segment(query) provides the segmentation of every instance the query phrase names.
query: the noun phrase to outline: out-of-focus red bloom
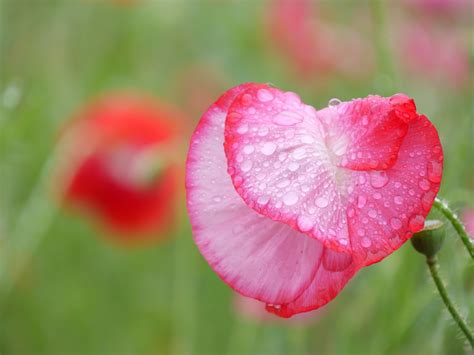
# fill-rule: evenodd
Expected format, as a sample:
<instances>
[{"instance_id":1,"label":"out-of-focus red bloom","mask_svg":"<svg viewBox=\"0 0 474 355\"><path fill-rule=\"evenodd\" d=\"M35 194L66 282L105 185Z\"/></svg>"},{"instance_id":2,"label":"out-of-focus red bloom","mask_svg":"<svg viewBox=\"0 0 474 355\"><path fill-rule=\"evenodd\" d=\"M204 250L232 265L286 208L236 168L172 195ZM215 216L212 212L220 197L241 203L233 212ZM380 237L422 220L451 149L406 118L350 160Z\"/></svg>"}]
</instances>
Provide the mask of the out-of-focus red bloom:
<instances>
[{"instance_id":1,"label":"out-of-focus red bloom","mask_svg":"<svg viewBox=\"0 0 474 355\"><path fill-rule=\"evenodd\" d=\"M371 46L354 30L333 24L326 23L320 14L317 2L309 0L274 0L269 2L268 17L266 21L267 30L270 36L270 40L284 57L285 56L301 76L306 79L308 75L318 75L318 79L321 80L321 76L339 74L352 78L358 78L367 74L373 66L373 55Z\"/></svg>"},{"instance_id":2,"label":"out-of-focus red bloom","mask_svg":"<svg viewBox=\"0 0 474 355\"><path fill-rule=\"evenodd\" d=\"M132 241L158 235L169 227L173 220L175 207L181 184L181 176L179 170L180 115L170 108L144 95L128 93L114 93L102 97L88 105L66 126L63 132L60 148L60 174L62 193L67 204L78 206L97 216L105 227L126 240Z\"/></svg>"}]
</instances>

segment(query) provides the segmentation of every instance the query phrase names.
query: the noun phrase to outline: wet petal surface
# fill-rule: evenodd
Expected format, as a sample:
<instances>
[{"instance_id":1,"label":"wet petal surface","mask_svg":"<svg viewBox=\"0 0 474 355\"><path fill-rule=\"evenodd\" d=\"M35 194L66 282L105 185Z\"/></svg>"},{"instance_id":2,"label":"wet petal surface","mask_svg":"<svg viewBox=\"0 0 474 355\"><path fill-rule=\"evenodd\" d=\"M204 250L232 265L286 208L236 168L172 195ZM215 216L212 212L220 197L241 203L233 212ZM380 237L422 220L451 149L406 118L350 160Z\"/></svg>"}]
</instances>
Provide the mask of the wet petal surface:
<instances>
[{"instance_id":1,"label":"wet petal surface","mask_svg":"<svg viewBox=\"0 0 474 355\"><path fill-rule=\"evenodd\" d=\"M191 220L195 240L201 252L211 266L225 282L244 295L269 303L277 304L290 302L297 297L307 288L315 274L322 254L322 245L286 225L271 220L260 215L247 206L233 188L230 178L226 172L226 160L223 147L224 120L228 101L243 89L240 87L230 91L213 106L203 117L193 136L188 158L186 179L188 208Z\"/></svg>"}]
</instances>

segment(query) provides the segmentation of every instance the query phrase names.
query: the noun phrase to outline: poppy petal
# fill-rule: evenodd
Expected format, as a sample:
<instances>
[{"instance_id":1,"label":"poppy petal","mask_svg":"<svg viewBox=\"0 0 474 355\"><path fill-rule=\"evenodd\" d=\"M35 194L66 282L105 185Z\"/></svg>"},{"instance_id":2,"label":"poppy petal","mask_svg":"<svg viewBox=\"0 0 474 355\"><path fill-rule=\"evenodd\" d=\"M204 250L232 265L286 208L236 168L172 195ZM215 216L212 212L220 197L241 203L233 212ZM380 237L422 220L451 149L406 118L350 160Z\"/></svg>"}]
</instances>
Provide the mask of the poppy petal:
<instances>
[{"instance_id":1,"label":"poppy petal","mask_svg":"<svg viewBox=\"0 0 474 355\"><path fill-rule=\"evenodd\" d=\"M284 224L273 221L260 215L247 206L236 192L226 171L227 165L223 147L224 137L224 122L227 110L234 97L249 85L243 85L230 90L213 105L202 118L193 136L188 156L186 180L187 196L187 204L195 240L202 254L217 274L228 284L243 295L258 299L264 302L277 304L290 302L296 298L308 287L316 272L323 248L321 243L298 232Z\"/></svg>"},{"instance_id":2,"label":"poppy petal","mask_svg":"<svg viewBox=\"0 0 474 355\"><path fill-rule=\"evenodd\" d=\"M331 249L325 248L319 264L317 272L312 282L305 292L292 302L287 304L280 305L266 304L266 310L281 317L290 317L295 314L314 310L323 306L329 302L337 296L361 266L354 263L350 255L333 251Z\"/></svg>"}]
</instances>

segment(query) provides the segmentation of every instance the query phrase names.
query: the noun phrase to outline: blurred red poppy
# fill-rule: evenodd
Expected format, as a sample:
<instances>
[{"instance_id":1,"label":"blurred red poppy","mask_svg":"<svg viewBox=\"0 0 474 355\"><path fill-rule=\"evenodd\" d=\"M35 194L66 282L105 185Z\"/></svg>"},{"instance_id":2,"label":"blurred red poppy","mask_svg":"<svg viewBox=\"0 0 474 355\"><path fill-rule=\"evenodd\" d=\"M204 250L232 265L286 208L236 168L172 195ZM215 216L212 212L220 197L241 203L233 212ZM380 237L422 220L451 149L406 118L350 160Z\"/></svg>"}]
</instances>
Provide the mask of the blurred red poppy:
<instances>
[{"instance_id":1,"label":"blurred red poppy","mask_svg":"<svg viewBox=\"0 0 474 355\"><path fill-rule=\"evenodd\" d=\"M179 142L181 133L180 123L181 115L165 105L141 94L125 93L113 93L104 96L86 106L63 130L59 152L61 193L66 204L80 207L87 212L96 216L104 227L125 241L136 241L158 236L172 225L177 198L181 189Z\"/></svg>"}]
</instances>

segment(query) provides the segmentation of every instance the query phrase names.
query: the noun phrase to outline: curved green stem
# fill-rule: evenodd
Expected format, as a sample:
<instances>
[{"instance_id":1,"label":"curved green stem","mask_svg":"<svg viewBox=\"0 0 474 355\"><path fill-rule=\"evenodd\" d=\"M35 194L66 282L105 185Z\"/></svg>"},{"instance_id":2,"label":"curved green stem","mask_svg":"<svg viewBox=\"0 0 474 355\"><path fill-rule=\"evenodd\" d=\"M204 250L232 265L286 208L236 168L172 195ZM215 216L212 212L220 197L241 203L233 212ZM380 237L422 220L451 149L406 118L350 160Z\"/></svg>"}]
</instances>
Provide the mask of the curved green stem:
<instances>
[{"instance_id":1,"label":"curved green stem","mask_svg":"<svg viewBox=\"0 0 474 355\"><path fill-rule=\"evenodd\" d=\"M448 294L445 286L438 269L439 268L437 259L435 256L427 259L427 263L432 277L435 283L441 297L444 303L451 315L453 319L459 327L466 337L470 344L474 350L474 335L454 305L450 298Z\"/></svg>"},{"instance_id":2,"label":"curved green stem","mask_svg":"<svg viewBox=\"0 0 474 355\"><path fill-rule=\"evenodd\" d=\"M446 202L436 198L433 205L436 208L448 219L458 234L472 258L474 259L474 246L469 237L462 223L456 214L451 210Z\"/></svg>"},{"instance_id":3,"label":"curved green stem","mask_svg":"<svg viewBox=\"0 0 474 355\"><path fill-rule=\"evenodd\" d=\"M57 210L56 205L52 203L48 195L48 188L51 169L55 161L53 154L45 163L42 169L37 182L14 224L11 232L9 236L4 242L4 246L0 260L0 299L6 297L13 288L24 270L25 265L30 261L36 249L39 245L53 221Z\"/></svg>"}]
</instances>

